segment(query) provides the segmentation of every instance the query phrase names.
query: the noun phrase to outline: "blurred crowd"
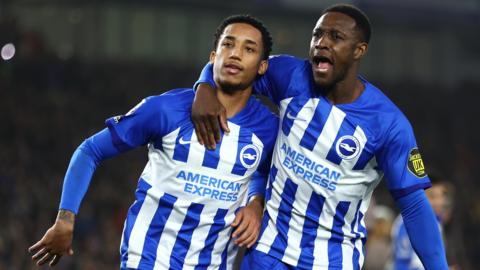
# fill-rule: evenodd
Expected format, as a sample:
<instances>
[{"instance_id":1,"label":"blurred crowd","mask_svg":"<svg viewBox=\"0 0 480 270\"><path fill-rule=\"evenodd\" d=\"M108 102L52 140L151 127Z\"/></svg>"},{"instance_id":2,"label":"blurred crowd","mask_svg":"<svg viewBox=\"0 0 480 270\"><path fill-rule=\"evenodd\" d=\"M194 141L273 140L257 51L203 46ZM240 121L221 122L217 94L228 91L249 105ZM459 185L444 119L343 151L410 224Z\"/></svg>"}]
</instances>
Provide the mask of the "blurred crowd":
<instances>
[{"instance_id":1,"label":"blurred crowd","mask_svg":"<svg viewBox=\"0 0 480 270\"><path fill-rule=\"evenodd\" d=\"M84 139L103 128L105 118L126 112L145 96L154 95L175 87L191 87L202 67L180 67L167 63L152 64L128 62L82 62L73 55L67 59L62 59L49 50L39 35L33 32L23 32L17 29L10 37L17 49L14 57L8 61L0 60L0 104L3 120L0 130L0 237L0 270L38 269L30 260L27 248L38 240L55 219L60 196L62 182L71 154ZM471 81L454 87L406 81L403 77L394 85L383 85L380 77L371 80L382 88L405 113L413 125L426 166L440 174L455 188L456 194L450 216L443 229L450 261L455 262L457 269L471 269L480 264L480 256L475 256L480 247L480 189L475 185L480 176L477 167L479 146L474 139L479 132L476 116L480 115L480 108L477 104L480 82ZM56 269L119 269L118 249L126 210L133 201L136 181L147 159L145 149L139 149L103 163L95 174L77 218L73 248L75 253L73 257L63 258ZM379 186L367 220L369 235L365 270L389 269L392 253L391 227L398 212L383 183Z\"/></svg>"}]
</instances>

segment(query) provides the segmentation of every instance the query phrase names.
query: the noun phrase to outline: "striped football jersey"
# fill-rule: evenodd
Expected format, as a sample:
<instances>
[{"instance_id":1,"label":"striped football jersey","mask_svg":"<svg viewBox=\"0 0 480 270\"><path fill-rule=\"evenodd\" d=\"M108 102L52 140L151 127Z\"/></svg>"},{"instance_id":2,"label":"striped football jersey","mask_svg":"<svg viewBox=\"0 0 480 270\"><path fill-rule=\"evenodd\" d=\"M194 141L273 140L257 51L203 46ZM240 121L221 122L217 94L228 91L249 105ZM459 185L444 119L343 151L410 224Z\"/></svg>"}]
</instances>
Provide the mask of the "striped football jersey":
<instances>
[{"instance_id":1,"label":"striped football jersey","mask_svg":"<svg viewBox=\"0 0 480 270\"><path fill-rule=\"evenodd\" d=\"M280 116L279 132L274 150L266 197L266 209L263 221L262 232L255 249L272 256L300 269L361 269L364 259L364 247L367 235L364 219L373 191L384 175L389 189L395 198L415 190L431 186L416 144L411 125L400 111L381 91L360 76L365 88L363 92L353 103L333 105L315 88L310 62L287 56L278 56L270 59L268 72L254 86L256 91L267 96L278 105Z\"/></svg>"},{"instance_id":2,"label":"striped football jersey","mask_svg":"<svg viewBox=\"0 0 480 270\"><path fill-rule=\"evenodd\" d=\"M250 98L244 109L228 121L231 132L223 135L221 141L215 150L208 150L198 143L190 118L190 114L194 93L192 89L176 89L161 95L147 98L125 115L108 119L106 123L112 134L115 146L120 149L130 149L136 146L148 145L148 162L140 177L135 195L136 199L129 209L125 223L120 248L122 269L231 269L237 249L231 238L231 226L237 210L246 204L247 196L261 191L261 186L265 189L274 141L278 128L278 118L254 98Z\"/></svg>"}]
</instances>

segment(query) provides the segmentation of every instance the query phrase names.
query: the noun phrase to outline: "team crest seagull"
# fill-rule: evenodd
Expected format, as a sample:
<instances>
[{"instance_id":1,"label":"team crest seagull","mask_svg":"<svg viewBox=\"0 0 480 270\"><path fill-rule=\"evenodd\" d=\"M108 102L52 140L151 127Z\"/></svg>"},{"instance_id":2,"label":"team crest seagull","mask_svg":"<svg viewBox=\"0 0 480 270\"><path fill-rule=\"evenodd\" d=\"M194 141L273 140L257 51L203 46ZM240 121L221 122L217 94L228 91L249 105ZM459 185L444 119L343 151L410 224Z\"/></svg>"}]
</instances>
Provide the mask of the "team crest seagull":
<instances>
[{"instance_id":1,"label":"team crest seagull","mask_svg":"<svg viewBox=\"0 0 480 270\"><path fill-rule=\"evenodd\" d=\"M340 147L341 147L347 151L350 152L354 152L356 149L356 147L353 147L349 145L346 143L340 143Z\"/></svg>"},{"instance_id":2,"label":"team crest seagull","mask_svg":"<svg viewBox=\"0 0 480 270\"><path fill-rule=\"evenodd\" d=\"M243 157L249 160L254 160L256 159L256 155L251 154L247 153L246 153L242 155L244 156Z\"/></svg>"}]
</instances>

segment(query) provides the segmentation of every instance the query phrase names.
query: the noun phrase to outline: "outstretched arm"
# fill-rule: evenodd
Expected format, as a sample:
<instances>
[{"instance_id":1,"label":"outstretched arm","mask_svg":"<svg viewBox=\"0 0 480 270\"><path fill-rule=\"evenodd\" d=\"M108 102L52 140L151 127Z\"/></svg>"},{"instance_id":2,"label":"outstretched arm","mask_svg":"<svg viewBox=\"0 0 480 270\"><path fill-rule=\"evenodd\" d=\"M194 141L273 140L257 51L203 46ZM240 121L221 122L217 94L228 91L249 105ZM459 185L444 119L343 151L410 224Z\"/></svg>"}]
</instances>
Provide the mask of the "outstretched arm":
<instances>
[{"instance_id":1,"label":"outstretched arm","mask_svg":"<svg viewBox=\"0 0 480 270\"><path fill-rule=\"evenodd\" d=\"M33 254L32 258L39 266L47 263L51 266L55 266L64 254L73 255L72 243L75 218L82 200L87 190L94 172L98 164L103 160L107 158L112 157L120 153L113 145L109 129L105 129L98 133L83 142L74 153L71 160L65 176L59 211L54 225L48 229L44 236L35 244L29 248L29 252Z\"/></svg>"},{"instance_id":2,"label":"outstretched arm","mask_svg":"<svg viewBox=\"0 0 480 270\"><path fill-rule=\"evenodd\" d=\"M397 199L396 202L401 211L402 217L408 234L413 247L423 264L426 270L441 270L443 269L448 270L448 266L441 236L434 212L426 197L424 190L420 189Z\"/></svg>"}]
</instances>

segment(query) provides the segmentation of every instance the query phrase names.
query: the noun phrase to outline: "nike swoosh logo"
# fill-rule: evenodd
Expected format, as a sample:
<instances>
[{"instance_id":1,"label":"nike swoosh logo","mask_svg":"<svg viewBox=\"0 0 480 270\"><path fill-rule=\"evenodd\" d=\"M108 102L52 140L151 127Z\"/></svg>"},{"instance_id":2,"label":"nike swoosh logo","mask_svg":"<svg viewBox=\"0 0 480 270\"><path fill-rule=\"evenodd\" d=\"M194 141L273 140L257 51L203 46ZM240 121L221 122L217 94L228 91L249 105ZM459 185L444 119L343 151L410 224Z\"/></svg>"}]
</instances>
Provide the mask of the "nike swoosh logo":
<instances>
[{"instance_id":1,"label":"nike swoosh logo","mask_svg":"<svg viewBox=\"0 0 480 270\"><path fill-rule=\"evenodd\" d=\"M294 120L306 121L305 119L296 117L291 114L291 111L288 111L286 115L287 118L291 120L296 121Z\"/></svg>"},{"instance_id":2,"label":"nike swoosh logo","mask_svg":"<svg viewBox=\"0 0 480 270\"><path fill-rule=\"evenodd\" d=\"M192 141L191 140L187 141L186 142L182 136L179 140L179 143L182 145L184 145L192 143Z\"/></svg>"}]
</instances>

